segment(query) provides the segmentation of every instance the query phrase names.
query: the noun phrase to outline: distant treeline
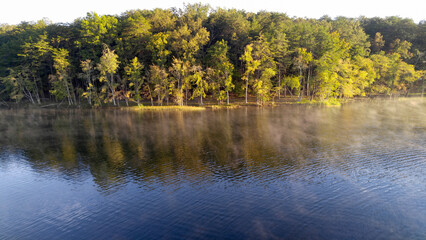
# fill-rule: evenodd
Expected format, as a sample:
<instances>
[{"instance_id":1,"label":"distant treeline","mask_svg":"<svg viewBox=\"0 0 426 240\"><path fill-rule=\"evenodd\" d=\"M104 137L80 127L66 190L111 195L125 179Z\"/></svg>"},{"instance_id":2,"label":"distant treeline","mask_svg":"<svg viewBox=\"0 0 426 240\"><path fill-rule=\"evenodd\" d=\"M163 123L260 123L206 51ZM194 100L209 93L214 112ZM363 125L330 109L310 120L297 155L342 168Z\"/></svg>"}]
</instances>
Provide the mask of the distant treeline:
<instances>
[{"instance_id":1,"label":"distant treeline","mask_svg":"<svg viewBox=\"0 0 426 240\"><path fill-rule=\"evenodd\" d=\"M88 13L86 17L77 19L72 23L62 24L41 20L35 23L23 22L17 25L0 25L0 101L27 101L36 104L46 101L66 102L71 105L83 103L99 106L108 102L114 104L147 101L153 104L185 104L191 98L201 102L208 95L220 103L229 102L229 95L241 97L255 96L259 105L288 95L312 99L349 98L355 96L405 94L412 92L422 92L426 66L426 21L415 24L412 20L397 17L377 18L351 18L339 17L332 19L326 16L319 19L289 18L285 13L265 12L252 13L233 9L212 9L208 5L192 4L180 9L131 10L117 16Z\"/></svg>"}]
</instances>

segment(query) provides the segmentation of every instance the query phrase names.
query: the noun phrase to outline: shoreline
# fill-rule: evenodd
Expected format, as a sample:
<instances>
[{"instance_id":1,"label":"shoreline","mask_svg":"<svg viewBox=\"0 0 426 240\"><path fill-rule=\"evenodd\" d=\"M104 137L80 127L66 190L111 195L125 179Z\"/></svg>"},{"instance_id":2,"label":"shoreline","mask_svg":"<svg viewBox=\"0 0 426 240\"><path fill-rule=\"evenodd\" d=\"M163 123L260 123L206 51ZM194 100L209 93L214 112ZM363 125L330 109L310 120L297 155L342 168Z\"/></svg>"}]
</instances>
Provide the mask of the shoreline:
<instances>
[{"instance_id":1,"label":"shoreline","mask_svg":"<svg viewBox=\"0 0 426 240\"><path fill-rule=\"evenodd\" d=\"M81 104L71 106L60 103L50 101L46 101L39 105L28 102L22 102L18 103L14 102L6 102L4 101L0 102L0 110L9 109L91 109L96 109L100 110L113 109L140 111L200 111L210 109L214 110L223 109L234 109L242 107L275 107L289 105L310 105L336 107L352 102L379 100L391 100L424 99L420 93L407 96L384 96L380 95L376 96L351 98L345 99L339 99L331 98L326 100L310 99L303 98L299 102L297 97L292 97L282 98L277 101L271 102L261 105L253 101L254 97L247 103L244 102L244 98L233 98L231 104L219 104L213 100L207 100L202 106L196 101L191 101L186 105L181 106L169 104L159 105L151 105L151 102L146 101L142 102L139 106L135 103L131 103L127 106L124 101L118 106L114 106L109 103L98 107L91 106L86 103L79 103Z\"/></svg>"}]
</instances>

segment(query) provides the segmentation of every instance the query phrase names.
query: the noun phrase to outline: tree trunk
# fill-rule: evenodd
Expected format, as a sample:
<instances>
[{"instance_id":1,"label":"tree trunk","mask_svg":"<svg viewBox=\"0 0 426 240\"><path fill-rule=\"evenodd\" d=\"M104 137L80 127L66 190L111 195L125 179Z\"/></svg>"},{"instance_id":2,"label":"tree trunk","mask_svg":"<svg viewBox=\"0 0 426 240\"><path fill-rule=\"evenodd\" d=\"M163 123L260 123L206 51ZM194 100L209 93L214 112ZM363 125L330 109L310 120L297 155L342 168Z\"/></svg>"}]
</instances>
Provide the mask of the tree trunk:
<instances>
[{"instance_id":1,"label":"tree trunk","mask_svg":"<svg viewBox=\"0 0 426 240\"><path fill-rule=\"evenodd\" d=\"M92 89L90 88L93 88L89 85L92 85L93 86L91 82L91 76L89 75L87 76L88 80L87 78L89 84L88 85L88 92L89 90L88 99L89 105L92 105Z\"/></svg>"},{"instance_id":2,"label":"tree trunk","mask_svg":"<svg viewBox=\"0 0 426 240\"><path fill-rule=\"evenodd\" d=\"M181 85L182 80L180 76L178 79L178 85L179 97L178 102L179 100L178 104L179 106L183 106L183 99L182 84Z\"/></svg>"},{"instance_id":3,"label":"tree trunk","mask_svg":"<svg viewBox=\"0 0 426 240\"><path fill-rule=\"evenodd\" d=\"M137 105L140 106L140 102L139 89L139 84L137 80L136 85L136 87L135 92L137 101Z\"/></svg>"},{"instance_id":4,"label":"tree trunk","mask_svg":"<svg viewBox=\"0 0 426 240\"><path fill-rule=\"evenodd\" d=\"M35 89L35 97L37 101L38 104L41 104L39 93L38 82L35 78L33 78Z\"/></svg>"},{"instance_id":5,"label":"tree trunk","mask_svg":"<svg viewBox=\"0 0 426 240\"><path fill-rule=\"evenodd\" d=\"M72 83L72 81L70 82L71 86L71 90L74 101L74 105L77 105L77 101L76 92L74 87Z\"/></svg>"},{"instance_id":6,"label":"tree trunk","mask_svg":"<svg viewBox=\"0 0 426 240\"><path fill-rule=\"evenodd\" d=\"M40 104L41 104L40 96L39 95L38 90L36 93L36 99L39 105Z\"/></svg>"},{"instance_id":7,"label":"tree trunk","mask_svg":"<svg viewBox=\"0 0 426 240\"><path fill-rule=\"evenodd\" d=\"M178 91L180 92L179 95L180 93L179 98L179 106L183 106L183 93L182 88Z\"/></svg>"},{"instance_id":8,"label":"tree trunk","mask_svg":"<svg viewBox=\"0 0 426 240\"><path fill-rule=\"evenodd\" d=\"M302 100L303 90L302 69L303 68L299 67L299 85L301 86L300 89L298 99L299 103Z\"/></svg>"},{"instance_id":9,"label":"tree trunk","mask_svg":"<svg viewBox=\"0 0 426 240\"><path fill-rule=\"evenodd\" d=\"M287 88L289 87L285 87L288 89L288 93L289 92L292 97L293 95L293 94L291 90L289 89Z\"/></svg>"},{"instance_id":10,"label":"tree trunk","mask_svg":"<svg viewBox=\"0 0 426 240\"><path fill-rule=\"evenodd\" d=\"M248 92L248 88L249 74L247 73L246 85L245 94L245 102L247 105L247 98Z\"/></svg>"},{"instance_id":11,"label":"tree trunk","mask_svg":"<svg viewBox=\"0 0 426 240\"><path fill-rule=\"evenodd\" d=\"M310 87L309 89L310 85L309 87L310 77L310 66L308 69L307 85L307 87L306 95L309 99L310 93Z\"/></svg>"},{"instance_id":12,"label":"tree trunk","mask_svg":"<svg viewBox=\"0 0 426 240\"><path fill-rule=\"evenodd\" d=\"M147 84L149 92L151 103L152 106L154 106L154 104L151 90L149 86L149 84Z\"/></svg>"},{"instance_id":13,"label":"tree trunk","mask_svg":"<svg viewBox=\"0 0 426 240\"><path fill-rule=\"evenodd\" d=\"M24 93L27 97L28 98L29 98L32 104L35 104L34 97L33 99L32 95L30 91L26 91L24 88Z\"/></svg>"},{"instance_id":14,"label":"tree trunk","mask_svg":"<svg viewBox=\"0 0 426 240\"><path fill-rule=\"evenodd\" d=\"M285 86L284 89L284 96L286 99L287 90L287 86Z\"/></svg>"},{"instance_id":15,"label":"tree trunk","mask_svg":"<svg viewBox=\"0 0 426 240\"><path fill-rule=\"evenodd\" d=\"M67 93L67 97L69 105L73 104L72 103L71 95L70 92L68 84L66 84Z\"/></svg>"},{"instance_id":16,"label":"tree trunk","mask_svg":"<svg viewBox=\"0 0 426 240\"><path fill-rule=\"evenodd\" d=\"M114 90L111 88L112 95L113 105L116 106L116 103L114 95L115 95Z\"/></svg>"},{"instance_id":17,"label":"tree trunk","mask_svg":"<svg viewBox=\"0 0 426 240\"><path fill-rule=\"evenodd\" d=\"M218 99L218 105L222 104L221 103L220 96L220 87L218 87L218 94L217 92L218 96L217 94L218 98L217 101Z\"/></svg>"},{"instance_id":18,"label":"tree trunk","mask_svg":"<svg viewBox=\"0 0 426 240\"><path fill-rule=\"evenodd\" d=\"M203 82L201 79L201 85L200 83L201 87L200 98L201 102L200 102L202 106L203 104Z\"/></svg>"},{"instance_id":19,"label":"tree trunk","mask_svg":"<svg viewBox=\"0 0 426 240\"><path fill-rule=\"evenodd\" d=\"M229 91L227 89L227 105L231 104L229 102Z\"/></svg>"},{"instance_id":20,"label":"tree trunk","mask_svg":"<svg viewBox=\"0 0 426 240\"><path fill-rule=\"evenodd\" d=\"M111 78L110 83L110 87L112 94L112 98L114 106L116 106L115 95L114 87L112 86L114 86L113 73L110 73Z\"/></svg>"},{"instance_id":21,"label":"tree trunk","mask_svg":"<svg viewBox=\"0 0 426 240\"><path fill-rule=\"evenodd\" d=\"M280 70L281 66L279 64L278 75L278 98L280 101L281 86L281 73L280 75L281 71Z\"/></svg>"}]
</instances>

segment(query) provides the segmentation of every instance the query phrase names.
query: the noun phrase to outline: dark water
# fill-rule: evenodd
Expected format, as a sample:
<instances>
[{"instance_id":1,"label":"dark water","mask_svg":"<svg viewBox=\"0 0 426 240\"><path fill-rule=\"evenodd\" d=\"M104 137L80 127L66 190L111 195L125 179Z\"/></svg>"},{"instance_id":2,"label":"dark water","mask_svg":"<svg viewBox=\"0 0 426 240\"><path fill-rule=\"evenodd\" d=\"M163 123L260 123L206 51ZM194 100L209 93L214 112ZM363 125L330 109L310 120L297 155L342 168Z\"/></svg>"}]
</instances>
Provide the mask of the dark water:
<instances>
[{"instance_id":1,"label":"dark water","mask_svg":"<svg viewBox=\"0 0 426 240\"><path fill-rule=\"evenodd\" d=\"M352 103L341 107L289 106L270 108L249 107L240 109L196 112L151 112L139 113L116 110L91 111L87 110L38 110L0 110L0 239L426 239L426 101L416 100L380 101Z\"/></svg>"}]
</instances>

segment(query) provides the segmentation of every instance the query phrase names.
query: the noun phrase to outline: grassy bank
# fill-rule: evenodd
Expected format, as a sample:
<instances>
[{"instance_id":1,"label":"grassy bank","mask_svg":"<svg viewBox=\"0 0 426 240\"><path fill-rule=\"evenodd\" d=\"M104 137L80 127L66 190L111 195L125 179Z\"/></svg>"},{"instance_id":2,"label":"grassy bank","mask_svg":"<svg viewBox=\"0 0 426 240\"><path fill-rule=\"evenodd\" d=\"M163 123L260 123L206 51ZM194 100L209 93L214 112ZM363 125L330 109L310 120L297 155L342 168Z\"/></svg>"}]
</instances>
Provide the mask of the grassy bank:
<instances>
[{"instance_id":1,"label":"grassy bank","mask_svg":"<svg viewBox=\"0 0 426 240\"><path fill-rule=\"evenodd\" d=\"M342 103L346 102L346 100L342 100L331 98L332 99L322 100L303 100L299 102L294 102L297 104L309 104L316 105L333 106L341 106Z\"/></svg>"},{"instance_id":2,"label":"grassy bank","mask_svg":"<svg viewBox=\"0 0 426 240\"><path fill-rule=\"evenodd\" d=\"M130 107L125 107L121 109L127 109L137 111L202 111L206 109L205 107L199 106L134 106Z\"/></svg>"},{"instance_id":3,"label":"grassy bank","mask_svg":"<svg viewBox=\"0 0 426 240\"><path fill-rule=\"evenodd\" d=\"M134 102L129 102L130 106L126 106L125 102L120 102L120 106L113 106L112 103L105 103L98 107L90 106L86 101L82 101L75 105L69 105L62 102L45 101L40 104L33 104L27 101L23 101L19 103L0 101L0 109L94 109L92 108L104 109L117 108L125 110L144 111L199 111L209 109L215 110L224 109L233 109L250 106L253 107L265 107L289 105L296 104L330 106L340 106L343 104L354 101L364 101L387 100L410 101L414 99L424 99L418 94L416 95L409 95L408 97L394 96L391 98L387 95L381 95L347 99L338 99L332 98L325 100L312 99L312 100L304 98L300 102L297 96L281 98L264 104L265 105L257 105L255 96L250 96L248 103L245 103L245 99L241 97L235 97L231 98L231 104L218 104L214 99L206 99L204 105L199 105L198 101L188 101L189 106L166 105L162 106L151 106L151 103L147 101L141 103L145 105L137 106Z\"/></svg>"}]
</instances>

